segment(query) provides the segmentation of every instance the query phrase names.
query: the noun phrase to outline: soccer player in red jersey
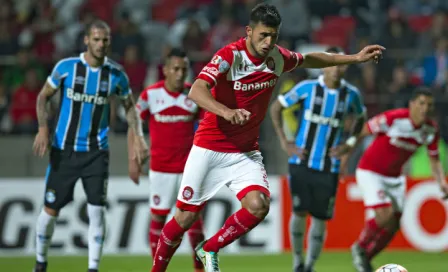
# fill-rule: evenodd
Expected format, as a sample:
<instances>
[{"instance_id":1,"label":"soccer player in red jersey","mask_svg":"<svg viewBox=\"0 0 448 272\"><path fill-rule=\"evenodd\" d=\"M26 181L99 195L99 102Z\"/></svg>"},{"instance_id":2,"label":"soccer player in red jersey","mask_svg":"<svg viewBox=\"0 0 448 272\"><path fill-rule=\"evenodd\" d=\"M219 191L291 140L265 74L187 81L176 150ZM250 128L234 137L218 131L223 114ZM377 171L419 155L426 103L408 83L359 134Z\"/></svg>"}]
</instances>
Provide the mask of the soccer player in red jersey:
<instances>
[{"instance_id":1,"label":"soccer player in red jersey","mask_svg":"<svg viewBox=\"0 0 448 272\"><path fill-rule=\"evenodd\" d=\"M198 120L200 108L186 96L192 85L185 83L189 62L184 51L173 48L167 56L163 69L165 80L156 83L143 90L137 102L137 110L142 120L149 120L150 146L150 169L149 173L150 193L150 203L151 219L149 229L148 240L153 258L154 256L161 231L171 210L175 203L186 161L193 143L195 124ZM193 250L204 238L202 217L193 224L188 233ZM140 169L134 160L134 167L129 168L135 170L130 173L133 180L138 183ZM202 262L196 259L195 253L193 255L194 267L197 272L204 271Z\"/></svg>"},{"instance_id":2,"label":"soccer player in red jersey","mask_svg":"<svg viewBox=\"0 0 448 272\"><path fill-rule=\"evenodd\" d=\"M368 46L355 55L342 55L326 53L311 53L304 56L276 45L281 23L281 18L275 6L263 3L258 5L251 11L250 24L246 28L247 37L230 44L219 50L199 74L190 91L189 97L207 111L194 137L194 144L190 152L185 168L178 196L176 215L163 228L154 260L152 271L157 272L165 271L184 234L197 219L205 203L224 185L234 192L242 204L242 208L227 219L223 227L213 236L196 247L196 254L204 264L206 272L219 272L218 251L251 230L261 222L269 212L269 184L258 146L259 127L267 111L272 92L280 75L299 67L318 68L364 62L372 59L377 61L384 48L378 45Z\"/></svg>"},{"instance_id":3,"label":"soccer player in red jersey","mask_svg":"<svg viewBox=\"0 0 448 272\"><path fill-rule=\"evenodd\" d=\"M403 165L421 145L427 145L433 175L439 184L445 198L448 198L448 185L445 180L444 171L439 159L438 148L439 133L436 124L430 118L433 111L434 99L431 91L425 88L418 88L414 93L409 103L409 108L396 109L387 111L374 117L366 123L360 136L375 135L375 139L362 156L356 171L357 182L363 193L365 207L374 209L375 217L367 220L359 238L352 247L353 263L358 272L372 272L371 259L384 249L392 239L399 228L399 224L404 202L406 186L406 179L401 173Z\"/></svg>"}]
</instances>

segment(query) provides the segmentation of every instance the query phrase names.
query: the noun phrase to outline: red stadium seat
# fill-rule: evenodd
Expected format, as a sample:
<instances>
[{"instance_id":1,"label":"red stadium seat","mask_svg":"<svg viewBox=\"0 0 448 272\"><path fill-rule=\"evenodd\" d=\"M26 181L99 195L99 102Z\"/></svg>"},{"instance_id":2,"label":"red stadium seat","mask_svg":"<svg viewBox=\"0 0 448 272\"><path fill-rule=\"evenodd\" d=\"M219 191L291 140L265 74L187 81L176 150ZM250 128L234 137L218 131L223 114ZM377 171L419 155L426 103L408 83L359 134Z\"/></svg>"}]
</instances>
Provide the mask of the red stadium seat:
<instances>
[{"instance_id":1,"label":"red stadium seat","mask_svg":"<svg viewBox=\"0 0 448 272\"><path fill-rule=\"evenodd\" d=\"M408 24L411 29L416 32L419 33L427 31L431 26L432 24L432 16L409 16L408 19Z\"/></svg>"},{"instance_id":2,"label":"red stadium seat","mask_svg":"<svg viewBox=\"0 0 448 272\"><path fill-rule=\"evenodd\" d=\"M338 46L342 47L345 51L348 47L349 41L349 36L339 32L333 30L333 29L327 28L329 29L321 29L313 33L313 38L314 42L321 44L331 45Z\"/></svg>"},{"instance_id":3,"label":"red stadium seat","mask_svg":"<svg viewBox=\"0 0 448 272\"><path fill-rule=\"evenodd\" d=\"M152 19L156 21L169 23L173 23L175 21L176 17L177 8L180 7L186 1L182 0L162 0L164 1L159 1L155 4L153 5L151 9L152 15Z\"/></svg>"},{"instance_id":4,"label":"red stadium seat","mask_svg":"<svg viewBox=\"0 0 448 272\"><path fill-rule=\"evenodd\" d=\"M322 28L336 28L345 32L346 33L352 33L354 30L356 26L356 20L352 17L331 16L326 16L323 21L322 26Z\"/></svg>"}]
</instances>

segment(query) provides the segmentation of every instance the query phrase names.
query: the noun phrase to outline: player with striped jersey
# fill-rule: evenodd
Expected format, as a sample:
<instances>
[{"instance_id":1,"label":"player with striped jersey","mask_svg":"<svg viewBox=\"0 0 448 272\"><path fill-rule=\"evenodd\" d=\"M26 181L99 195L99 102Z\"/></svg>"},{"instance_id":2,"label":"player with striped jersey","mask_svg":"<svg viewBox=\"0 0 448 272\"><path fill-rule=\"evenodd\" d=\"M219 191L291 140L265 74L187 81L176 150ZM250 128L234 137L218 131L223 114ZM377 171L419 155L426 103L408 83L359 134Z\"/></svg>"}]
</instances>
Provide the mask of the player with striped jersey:
<instances>
[{"instance_id":1,"label":"player with striped jersey","mask_svg":"<svg viewBox=\"0 0 448 272\"><path fill-rule=\"evenodd\" d=\"M285 94L279 95L271 108L271 115L276 132L280 139L282 147L289 155L289 181L293 204L293 212L290 222L294 260L294 272L311 272L323 246L326 226L326 221L333 217L335 196L337 191L340 156L346 153L356 143L356 137L360 132L365 119L365 109L358 89L342 78L347 66L334 66L323 69L323 74L317 80L306 80L298 84ZM281 115L283 109L291 107L300 103L301 112L299 119L300 123L295 142L289 143L283 130ZM350 114L356 114L357 118L349 139L345 143L341 141L343 130L344 119ZM311 214L312 222L308 237L308 249L306 263L302 259L302 248L307 214ZM343 54L342 48L332 47L325 52L337 54Z\"/></svg>"},{"instance_id":2,"label":"player with striped jersey","mask_svg":"<svg viewBox=\"0 0 448 272\"><path fill-rule=\"evenodd\" d=\"M55 223L60 210L73 199L73 192L77 180L81 178L87 198L87 212L89 219L88 239L89 257L88 267L90 272L98 271L105 231L104 206L107 200L107 186L109 171L108 133L109 129L109 98L113 96L119 96L126 111L130 131L128 134L139 139L134 141L134 152L140 161L147 156L147 147L143 136L141 124L136 112L127 76L121 66L106 57L107 52L110 42L110 30L107 24L101 21L95 21L88 27L84 41L88 50L77 57L63 59L57 63L38 96L37 111L39 126L39 131L35 139L33 147L35 153L41 157L46 153L50 141L47 117L46 105L49 99L59 90L61 95L60 108L50 150L50 162L47 170L44 203L44 207L39 215L36 226L36 259L35 272L45 272L47 268L47 252L50 245Z\"/></svg>"}]
</instances>

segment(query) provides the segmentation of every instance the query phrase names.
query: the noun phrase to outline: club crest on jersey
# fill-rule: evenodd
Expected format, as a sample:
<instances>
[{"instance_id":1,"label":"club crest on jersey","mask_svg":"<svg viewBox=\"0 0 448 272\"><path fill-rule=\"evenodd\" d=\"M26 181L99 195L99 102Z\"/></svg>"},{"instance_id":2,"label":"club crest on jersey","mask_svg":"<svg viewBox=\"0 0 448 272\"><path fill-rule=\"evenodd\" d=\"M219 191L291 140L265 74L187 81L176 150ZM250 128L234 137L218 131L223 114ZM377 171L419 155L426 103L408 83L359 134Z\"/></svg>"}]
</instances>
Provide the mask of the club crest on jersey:
<instances>
[{"instance_id":1,"label":"club crest on jersey","mask_svg":"<svg viewBox=\"0 0 448 272\"><path fill-rule=\"evenodd\" d=\"M183 191L182 194L182 198L183 196L184 200L190 200L193 196L194 192L192 188L188 186L186 186Z\"/></svg>"},{"instance_id":2,"label":"club crest on jersey","mask_svg":"<svg viewBox=\"0 0 448 272\"><path fill-rule=\"evenodd\" d=\"M266 61L266 62L268 69L270 69L272 71L276 70L275 69L275 62L273 58L272 57L268 57Z\"/></svg>"},{"instance_id":3,"label":"club crest on jersey","mask_svg":"<svg viewBox=\"0 0 448 272\"><path fill-rule=\"evenodd\" d=\"M185 97L184 104L189 108L191 108L193 105L193 101L191 100L187 97Z\"/></svg>"},{"instance_id":4,"label":"club crest on jersey","mask_svg":"<svg viewBox=\"0 0 448 272\"><path fill-rule=\"evenodd\" d=\"M221 56L217 55L216 55L212 58L211 63L216 65L220 64L223 60Z\"/></svg>"},{"instance_id":5,"label":"club crest on jersey","mask_svg":"<svg viewBox=\"0 0 448 272\"><path fill-rule=\"evenodd\" d=\"M55 191L50 189L46 192L45 197L46 201L49 203L54 203L56 199Z\"/></svg>"},{"instance_id":6,"label":"club crest on jersey","mask_svg":"<svg viewBox=\"0 0 448 272\"><path fill-rule=\"evenodd\" d=\"M100 91L104 92L108 90L108 82L106 81L101 81L100 84Z\"/></svg>"}]
</instances>

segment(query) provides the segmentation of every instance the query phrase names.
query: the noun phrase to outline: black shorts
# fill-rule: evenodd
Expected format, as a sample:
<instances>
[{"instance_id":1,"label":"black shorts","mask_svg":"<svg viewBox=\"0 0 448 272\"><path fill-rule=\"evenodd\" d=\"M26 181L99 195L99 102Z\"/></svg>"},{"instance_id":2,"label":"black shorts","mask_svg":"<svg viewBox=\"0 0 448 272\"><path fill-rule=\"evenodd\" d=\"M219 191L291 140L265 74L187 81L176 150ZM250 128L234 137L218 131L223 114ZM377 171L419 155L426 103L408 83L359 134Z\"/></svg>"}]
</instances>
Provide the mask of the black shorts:
<instances>
[{"instance_id":1,"label":"black shorts","mask_svg":"<svg viewBox=\"0 0 448 272\"><path fill-rule=\"evenodd\" d=\"M338 174L334 173L323 172L311 169L302 165L289 164L289 181L290 191L292 198L293 210L296 212L308 212L313 216L320 219L325 220L331 219L333 216L338 183Z\"/></svg>"},{"instance_id":2,"label":"black shorts","mask_svg":"<svg viewBox=\"0 0 448 272\"><path fill-rule=\"evenodd\" d=\"M77 152L70 150L60 150L52 147L50 154L50 163L47 171L46 182L45 197L44 195L45 206L52 209L59 210L73 200L74 187L78 179L81 179L87 198L88 203L94 205L105 206L107 199L107 186L109 174L109 150L99 150L84 152Z\"/></svg>"}]
</instances>

